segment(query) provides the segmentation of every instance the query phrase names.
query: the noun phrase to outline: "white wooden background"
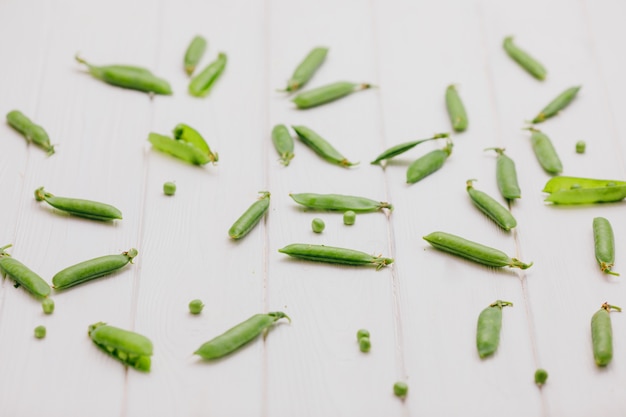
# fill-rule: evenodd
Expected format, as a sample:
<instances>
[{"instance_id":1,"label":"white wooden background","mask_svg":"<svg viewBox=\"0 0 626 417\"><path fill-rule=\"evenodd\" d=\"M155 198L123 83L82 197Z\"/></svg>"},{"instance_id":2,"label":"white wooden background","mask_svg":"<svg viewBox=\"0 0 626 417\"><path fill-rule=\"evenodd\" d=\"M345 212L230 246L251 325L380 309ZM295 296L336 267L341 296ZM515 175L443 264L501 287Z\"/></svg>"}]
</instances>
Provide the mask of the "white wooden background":
<instances>
[{"instance_id":1,"label":"white wooden background","mask_svg":"<svg viewBox=\"0 0 626 417\"><path fill-rule=\"evenodd\" d=\"M544 204L541 189L548 178L535 159L523 123L566 87L583 85L577 100L562 114L540 126L553 140L568 175L625 179L624 112L626 57L623 52L625 4L622 0L295 1L287 0L246 1L0 0L0 114L17 108L45 127L58 149L52 157L27 143L6 124L0 124L0 244L13 243L12 255L49 280L59 269L93 257L139 248L135 264L119 273L55 295L56 312L44 317L38 301L5 279L0 288L0 416L496 416L582 416L623 413L626 408L626 316L612 312L615 358L605 370L594 366L589 319L604 301L626 307L626 288L621 279L600 274L593 255L592 217L605 215L615 227L617 254L615 271L626 273L626 219L623 203L581 207L552 207ZM407 164L440 144L423 144L384 169L367 163L388 146L450 129L444 104L445 86L456 82L471 120L467 132L454 136L455 150L442 170L415 185L404 184ZM381 86L322 107L298 112L286 97L277 92L306 53L318 44L330 47L327 59L308 87L341 80L366 81ZM495 155L482 150L494 146L504 147L517 164L523 197L511 207L520 225L512 234L503 232L473 207L465 191L465 179L477 178L476 187L500 199L495 182ZM100 320L147 335L155 346L151 373L128 370L96 348L87 336L87 326ZM257 312L283 310L293 318L226 359L205 364L191 354L199 345ZM145 66L171 82L175 95L151 99L145 94L108 86L88 76L72 57L77 52L97 64L123 63ZM499 248L536 265L527 271L493 270L433 250L421 237L439 229ZM270 140L271 127L277 123L309 125L361 166L347 170L327 163L297 141L293 164L281 167ZM168 133L180 121L196 127L220 155L219 166L194 167L149 149L148 132ZM294 261L276 251L295 241L348 247L395 258L394 266L380 271ZM396 208L390 216L378 213L359 215L354 227L343 226L340 214L302 211L287 195L291 192L344 193L391 201ZM181 60L193 35L202 33L210 42L202 67L223 51L229 59L225 73L205 100L189 97ZM52 193L109 202L123 210L125 220L109 224L65 216L34 200L33 191L42 184ZM498 298L516 304L505 310L500 349L494 357L480 361L474 344L478 312ZM267 218L241 242L231 242L226 233L231 224L254 200L261 189L273 193ZM539 83L521 69L501 50L502 39L510 34L548 68L548 80ZM354 333L365 326L372 334L372 352L361 354ZM392 384L405 379L411 388L405 402L393 396ZM200 297L207 304L200 317L188 314L187 302ZM533 373L540 366L551 374L542 390L533 384ZM326 230L318 236L309 229L313 216L326 220ZM163 196L161 186L170 179L179 187L175 197ZM44 341L33 338L33 328L42 323L49 331ZM584 156L573 152L578 139L589 144Z\"/></svg>"}]
</instances>

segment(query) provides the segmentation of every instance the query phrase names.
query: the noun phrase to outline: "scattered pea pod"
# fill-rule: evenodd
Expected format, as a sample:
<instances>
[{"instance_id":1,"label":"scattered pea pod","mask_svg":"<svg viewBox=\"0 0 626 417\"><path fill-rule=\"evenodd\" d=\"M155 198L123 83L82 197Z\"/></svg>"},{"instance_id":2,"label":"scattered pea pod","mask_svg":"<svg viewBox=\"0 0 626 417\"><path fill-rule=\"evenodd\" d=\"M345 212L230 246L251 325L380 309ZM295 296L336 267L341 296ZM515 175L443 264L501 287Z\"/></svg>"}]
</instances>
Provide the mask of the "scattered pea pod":
<instances>
[{"instance_id":1,"label":"scattered pea pod","mask_svg":"<svg viewBox=\"0 0 626 417\"><path fill-rule=\"evenodd\" d=\"M197 97L204 97L208 95L213 85L224 70L227 62L227 56L223 53L219 53L217 59L206 67L203 71L199 73L191 79L188 90L191 95Z\"/></svg>"},{"instance_id":2,"label":"scattered pea pod","mask_svg":"<svg viewBox=\"0 0 626 417\"><path fill-rule=\"evenodd\" d=\"M535 78L539 80L545 80L547 72L544 66L523 50L516 46L513 42L513 37L509 36L504 39L503 46L508 55Z\"/></svg>"},{"instance_id":3,"label":"scattered pea pod","mask_svg":"<svg viewBox=\"0 0 626 417\"><path fill-rule=\"evenodd\" d=\"M465 131L468 125L468 120L465 108L456 89L455 85L451 85L447 87L445 96L447 109L452 125L453 129L457 132Z\"/></svg>"},{"instance_id":4,"label":"scattered pea pod","mask_svg":"<svg viewBox=\"0 0 626 417\"><path fill-rule=\"evenodd\" d=\"M304 126L291 126L295 131L302 142L327 161L343 167L350 167L358 164L358 162L355 163L351 162L338 151L328 142L314 131Z\"/></svg>"},{"instance_id":5,"label":"scattered pea pod","mask_svg":"<svg viewBox=\"0 0 626 417\"><path fill-rule=\"evenodd\" d=\"M172 91L170 85L167 81L156 76L147 69L140 67L121 65L95 66L89 63L77 55L75 58L79 63L86 65L90 74L96 78L101 80L108 84L124 88L157 94L167 95L171 95Z\"/></svg>"},{"instance_id":6,"label":"scattered pea pod","mask_svg":"<svg viewBox=\"0 0 626 417\"><path fill-rule=\"evenodd\" d=\"M51 291L50 287L46 281L19 261L13 258L3 250L13 246L9 244L0 248L0 271L3 276L8 276L15 281L15 287L22 286L33 295L37 297L47 297Z\"/></svg>"},{"instance_id":7,"label":"scattered pea pod","mask_svg":"<svg viewBox=\"0 0 626 417\"><path fill-rule=\"evenodd\" d=\"M93 342L105 352L123 363L140 371L149 372L151 365L151 357L153 353L153 344L148 338L135 332L130 331L108 325L102 321L89 326L88 333Z\"/></svg>"},{"instance_id":8,"label":"scattered pea pod","mask_svg":"<svg viewBox=\"0 0 626 417\"><path fill-rule=\"evenodd\" d=\"M111 221L117 219L122 219L122 214L120 210L111 205L95 201L82 199L63 197L59 197L45 191L43 186L35 190L35 199L38 201L45 201L51 206L59 210L64 211L76 216L103 221Z\"/></svg>"},{"instance_id":9,"label":"scattered pea pod","mask_svg":"<svg viewBox=\"0 0 626 417\"><path fill-rule=\"evenodd\" d=\"M270 193L266 191L260 191L261 197L246 210L235 222L228 231L229 236L233 239L241 239L250 232L268 210L270 202Z\"/></svg>"},{"instance_id":10,"label":"scattered pea pod","mask_svg":"<svg viewBox=\"0 0 626 417\"><path fill-rule=\"evenodd\" d=\"M139 252L133 248L119 255L108 255L84 261L66 268L58 272L52 279L54 289L65 289L108 274L123 267L134 259Z\"/></svg>"},{"instance_id":11,"label":"scattered pea pod","mask_svg":"<svg viewBox=\"0 0 626 417\"><path fill-rule=\"evenodd\" d=\"M298 194L289 194L292 199L297 203L309 208L320 210L332 210L344 212L350 210L356 212L372 212L384 209L393 210L393 206L386 202L381 202L363 197L346 195L332 194L300 193Z\"/></svg>"},{"instance_id":12,"label":"scattered pea pod","mask_svg":"<svg viewBox=\"0 0 626 417\"><path fill-rule=\"evenodd\" d=\"M295 97L292 100L299 109L306 109L318 106L344 97L358 91L372 88L372 84L362 83L363 84L348 82L338 82L320 87L300 93Z\"/></svg>"},{"instance_id":13,"label":"scattered pea pod","mask_svg":"<svg viewBox=\"0 0 626 417\"><path fill-rule=\"evenodd\" d=\"M482 311L479 316L477 325L476 342L478 353L480 358L484 358L495 353L498 347L500 339L500 335L502 324L502 308L506 306L513 306L513 303L506 301L497 300Z\"/></svg>"},{"instance_id":14,"label":"scattered pea pod","mask_svg":"<svg viewBox=\"0 0 626 417\"><path fill-rule=\"evenodd\" d=\"M407 183L415 183L421 180L427 176L435 172L441 168L451 154L453 145L451 141L448 141L447 145L442 149L434 150L424 155L411 163L407 169L406 178Z\"/></svg>"},{"instance_id":15,"label":"scattered pea pod","mask_svg":"<svg viewBox=\"0 0 626 417\"><path fill-rule=\"evenodd\" d=\"M12 110L6 116L8 124L23 135L29 143L31 142L43 149L50 155L55 152L53 144L51 145L49 137L46 131L41 126L34 123L26 116L21 112L17 110Z\"/></svg>"},{"instance_id":16,"label":"scattered pea pod","mask_svg":"<svg viewBox=\"0 0 626 417\"><path fill-rule=\"evenodd\" d=\"M194 353L204 359L209 360L220 358L229 354L237 350L257 337L263 332L267 332L274 323L282 318L286 318L291 323L291 319L283 312L272 312L265 314L257 314L231 328L222 334L201 345Z\"/></svg>"},{"instance_id":17,"label":"scattered pea pod","mask_svg":"<svg viewBox=\"0 0 626 417\"><path fill-rule=\"evenodd\" d=\"M507 266L513 268L527 269L531 267L534 263L526 264L515 258L510 257L500 250L483 245L460 237L455 235L443 232L433 232L423 238L435 248L472 261L491 267L502 267Z\"/></svg>"},{"instance_id":18,"label":"scattered pea pod","mask_svg":"<svg viewBox=\"0 0 626 417\"><path fill-rule=\"evenodd\" d=\"M219 157L217 153L212 151L209 146L200 133L191 127L185 124L181 123L173 128L174 139L182 141L190 144L194 146L199 150L208 156L210 162L214 163L218 161Z\"/></svg>"},{"instance_id":19,"label":"scattered pea pod","mask_svg":"<svg viewBox=\"0 0 626 417\"><path fill-rule=\"evenodd\" d=\"M591 324L592 344L595 363L601 367L607 366L611 362L613 355L612 330L610 315L610 310L622 311L620 307L610 305L604 302L601 307L592 317Z\"/></svg>"},{"instance_id":20,"label":"scattered pea pod","mask_svg":"<svg viewBox=\"0 0 626 417\"><path fill-rule=\"evenodd\" d=\"M371 164L380 164L381 161L390 159L405 152L422 143L441 138L448 138L450 133L437 133L433 137L425 139L407 142L396 145L386 150L377 157Z\"/></svg>"},{"instance_id":21,"label":"scattered pea pod","mask_svg":"<svg viewBox=\"0 0 626 417\"><path fill-rule=\"evenodd\" d=\"M190 143L183 140L177 140L166 136L151 132L148 137L148 140L152 145L157 150L171 155L186 162L196 165L204 165L211 162L211 157Z\"/></svg>"},{"instance_id":22,"label":"scattered pea pod","mask_svg":"<svg viewBox=\"0 0 626 417\"><path fill-rule=\"evenodd\" d=\"M532 121L532 123L540 123L551 117L555 116L558 112L567 107L576 96L581 87L577 85L576 87L572 87L566 90L549 103L546 107L542 109L539 113Z\"/></svg>"},{"instance_id":23,"label":"scattered pea pod","mask_svg":"<svg viewBox=\"0 0 626 417\"><path fill-rule=\"evenodd\" d=\"M563 169L561 161L549 137L539 130L538 130L531 127L526 129L531 132L531 144L536 157L543 169L548 173L554 175L559 174Z\"/></svg>"},{"instance_id":24,"label":"scattered pea pod","mask_svg":"<svg viewBox=\"0 0 626 417\"><path fill-rule=\"evenodd\" d=\"M284 166L288 166L290 162L294 157L294 141L286 126L281 124L275 126L272 130L272 140L276 150L279 153L280 161Z\"/></svg>"},{"instance_id":25,"label":"scattered pea pod","mask_svg":"<svg viewBox=\"0 0 626 417\"><path fill-rule=\"evenodd\" d=\"M510 211L503 206L497 201L487 194L481 191L477 190L473 187L473 180L467 180L466 185L466 189L475 206L478 208L504 230L508 231L512 228L516 227L517 223Z\"/></svg>"},{"instance_id":26,"label":"scattered pea pod","mask_svg":"<svg viewBox=\"0 0 626 417\"><path fill-rule=\"evenodd\" d=\"M356 266L366 266L371 265L376 266L377 270L394 262L392 258L385 258L381 256L373 256L361 251L330 246L307 244L290 244L278 250L280 252L296 258L320 262L340 264Z\"/></svg>"},{"instance_id":27,"label":"scattered pea pod","mask_svg":"<svg viewBox=\"0 0 626 417\"><path fill-rule=\"evenodd\" d=\"M626 182L615 180L607 180L562 176L558 176L549 180L544 187L543 192L551 194L544 200L556 204L587 204L613 202L622 201L626 196Z\"/></svg>"},{"instance_id":28,"label":"scattered pea pod","mask_svg":"<svg viewBox=\"0 0 626 417\"><path fill-rule=\"evenodd\" d=\"M321 47L317 47L312 49L302 62L297 67L287 84L285 92L293 92L298 90L308 82L325 60L329 48Z\"/></svg>"},{"instance_id":29,"label":"scattered pea pod","mask_svg":"<svg viewBox=\"0 0 626 417\"><path fill-rule=\"evenodd\" d=\"M207 43L205 38L198 35L193 38L188 47L185 54L184 59L184 68L186 73L190 76L194 72L197 65L201 59L206 49Z\"/></svg>"},{"instance_id":30,"label":"scattered pea pod","mask_svg":"<svg viewBox=\"0 0 626 417\"><path fill-rule=\"evenodd\" d=\"M602 272L619 277L619 273L610 271L614 264L615 255L614 238L613 230L609 221L603 217L597 217L593 219L593 230L595 254L596 259L600 267Z\"/></svg>"},{"instance_id":31,"label":"scattered pea pod","mask_svg":"<svg viewBox=\"0 0 626 417\"><path fill-rule=\"evenodd\" d=\"M514 161L511 158L504 154L504 148L488 148L484 150L494 150L498 154L496 166L496 181L501 194L506 200L512 200L521 197L521 191L519 185L518 186L517 174Z\"/></svg>"}]
</instances>

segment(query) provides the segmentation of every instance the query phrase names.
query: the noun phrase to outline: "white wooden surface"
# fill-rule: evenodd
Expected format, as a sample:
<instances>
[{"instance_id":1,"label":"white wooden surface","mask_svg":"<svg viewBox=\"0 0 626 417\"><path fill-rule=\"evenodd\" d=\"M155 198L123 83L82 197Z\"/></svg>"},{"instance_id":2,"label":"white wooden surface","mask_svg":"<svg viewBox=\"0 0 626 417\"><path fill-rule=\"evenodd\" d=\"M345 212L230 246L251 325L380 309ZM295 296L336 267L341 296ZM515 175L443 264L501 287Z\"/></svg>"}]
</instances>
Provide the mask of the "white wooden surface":
<instances>
[{"instance_id":1,"label":"white wooden surface","mask_svg":"<svg viewBox=\"0 0 626 417\"><path fill-rule=\"evenodd\" d=\"M522 124L567 86L583 85L580 95L566 112L540 126L553 140L568 175L624 179L625 130L619 120L624 111L626 56L622 53L626 4L620 0L542 1L455 0L437 1L171 1L48 1L0 0L0 114L18 108L46 128L58 150L52 157L30 145L5 124L0 124L1 243L13 243L12 254L48 280L60 269L86 259L138 247L137 262L119 273L52 296L58 305L52 316L44 316L37 301L5 279L0 289L0 416L443 416L584 416L623 412L626 407L626 317L613 313L615 360L604 370L593 363L589 319L604 301L626 307L626 290L621 280L600 274L593 255L591 218L605 215L614 226L617 250L616 271L626 272L626 221L623 203L572 208L545 206L541 189L548 178L536 161ZM443 100L446 85L456 82L471 119L468 131L454 137L454 152L442 170L414 185L405 184L406 164L440 144L423 144L384 169L368 164L383 148L450 129ZM308 87L340 80L367 81L380 87L313 110L297 111L279 89L311 47L329 46L329 56ZM477 178L476 187L499 198L495 180L495 157L482 149L503 146L517 164L523 197L511 207L520 227L505 234L473 207L464 188L466 178ZM191 354L199 345L256 312L284 310L294 323L277 325L267 337L218 362L204 364ZM134 330L154 341L153 369L149 374L128 370L96 348L87 336L87 325L99 321ZM492 270L434 251L420 237L436 230L451 232L504 250L536 265L526 271ZM102 84L88 76L72 59L77 51L96 64L122 63L146 66L172 83L173 97L155 97ZM320 133L359 166L349 170L329 165L296 140L296 156L289 167L280 166L270 140L271 127L278 123L307 125ZM149 131L167 133L180 121L196 127L220 155L220 165L197 168L151 150L146 140ZM276 250L295 241L342 246L396 258L394 266L380 271L301 262L286 258ZM340 213L313 213L297 207L287 195L292 192L344 193L391 201L396 208L390 216L378 213L359 215L354 227L343 226ZM188 42L197 33L210 40L203 66L222 51L228 54L227 69L206 100L188 97L181 59ZM125 219L110 225L66 216L34 200L32 192L43 184L51 193L106 201L122 209ZM478 312L498 298L515 303L504 311L501 345L495 357L480 361L474 346ZM243 241L231 242L225 231L254 200L261 189L272 192L270 214ZM500 44L508 34L545 64L550 74L544 83L534 80L505 55ZM372 332L371 353L359 353L354 333L363 326ZM393 397L392 384L405 379L411 388L405 402ZM195 297L204 300L206 307L198 317L189 315L186 303ZM549 382L539 390L532 381L537 367L549 370ZM175 197L164 197L160 186L170 179L179 187ZM326 231L316 236L309 228L315 216L325 219ZM38 324L48 327L48 336L40 342L31 335ZM589 143L584 156L573 152L576 140Z\"/></svg>"}]
</instances>

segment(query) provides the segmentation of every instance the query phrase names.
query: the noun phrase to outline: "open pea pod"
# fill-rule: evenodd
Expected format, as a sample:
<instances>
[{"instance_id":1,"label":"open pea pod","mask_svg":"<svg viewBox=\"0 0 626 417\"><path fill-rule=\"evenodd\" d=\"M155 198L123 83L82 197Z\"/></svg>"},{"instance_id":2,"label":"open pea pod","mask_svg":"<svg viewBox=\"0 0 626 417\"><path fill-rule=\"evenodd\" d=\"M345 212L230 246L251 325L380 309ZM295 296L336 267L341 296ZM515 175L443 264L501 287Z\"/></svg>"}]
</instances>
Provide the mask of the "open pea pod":
<instances>
[{"instance_id":1,"label":"open pea pod","mask_svg":"<svg viewBox=\"0 0 626 417\"><path fill-rule=\"evenodd\" d=\"M88 333L93 342L105 352L127 365L144 372L149 372L151 365L151 357L153 353L153 346L151 341L146 337L137 333L108 325L102 322L98 322L89 326Z\"/></svg>"},{"instance_id":2,"label":"open pea pod","mask_svg":"<svg viewBox=\"0 0 626 417\"><path fill-rule=\"evenodd\" d=\"M622 181L560 176L555 177L548 181L544 187L543 192L551 194L544 200L556 204L589 204L622 201L626 196L626 182Z\"/></svg>"},{"instance_id":3,"label":"open pea pod","mask_svg":"<svg viewBox=\"0 0 626 417\"><path fill-rule=\"evenodd\" d=\"M574 188L597 188L615 186L626 186L626 182L617 180L596 179L588 178L565 176L556 176L549 180L544 187L543 192L551 193L556 191L567 190Z\"/></svg>"}]
</instances>

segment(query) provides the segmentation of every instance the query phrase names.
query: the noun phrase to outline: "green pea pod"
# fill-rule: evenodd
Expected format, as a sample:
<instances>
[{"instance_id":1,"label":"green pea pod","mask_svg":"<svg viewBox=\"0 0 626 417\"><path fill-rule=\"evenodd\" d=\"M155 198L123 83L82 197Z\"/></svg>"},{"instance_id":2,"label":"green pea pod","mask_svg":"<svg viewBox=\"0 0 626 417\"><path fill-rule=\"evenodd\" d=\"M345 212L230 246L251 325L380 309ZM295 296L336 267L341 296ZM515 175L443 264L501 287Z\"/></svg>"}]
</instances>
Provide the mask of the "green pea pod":
<instances>
[{"instance_id":1,"label":"green pea pod","mask_svg":"<svg viewBox=\"0 0 626 417\"><path fill-rule=\"evenodd\" d=\"M21 112L17 110L14 110L9 112L6 116L7 121L9 125L22 134L29 143L31 142L43 149L50 155L55 152L53 144L51 145L49 137L46 131L40 126L34 123Z\"/></svg>"},{"instance_id":2,"label":"green pea pod","mask_svg":"<svg viewBox=\"0 0 626 417\"><path fill-rule=\"evenodd\" d=\"M603 217L597 217L593 219L593 230L595 254L596 259L600 267L602 272L619 277L619 273L610 271L614 264L615 255L614 236L612 227L609 221Z\"/></svg>"},{"instance_id":3,"label":"green pea pod","mask_svg":"<svg viewBox=\"0 0 626 417\"><path fill-rule=\"evenodd\" d=\"M33 295L37 297L46 297L51 293L50 286L41 277L17 260L13 258L3 250L12 246L10 244L0 248L0 270L3 276L8 276L15 281L16 286L22 286Z\"/></svg>"},{"instance_id":4,"label":"green pea pod","mask_svg":"<svg viewBox=\"0 0 626 417\"><path fill-rule=\"evenodd\" d=\"M386 202L381 202L363 197L334 194L298 193L300 194L289 194L292 199L297 203L309 208L320 210L332 210L344 212L350 210L356 212L372 212L385 209L393 210L393 206Z\"/></svg>"},{"instance_id":5,"label":"green pea pod","mask_svg":"<svg viewBox=\"0 0 626 417\"><path fill-rule=\"evenodd\" d=\"M81 262L66 268L54 275L52 282L55 289L65 289L108 274L123 267L134 259L138 253L136 249L133 248L128 251L121 254L104 256Z\"/></svg>"},{"instance_id":6,"label":"green pea pod","mask_svg":"<svg viewBox=\"0 0 626 417\"><path fill-rule=\"evenodd\" d=\"M271 312L266 314L257 314L231 328L222 334L201 345L194 353L204 359L209 360L217 359L232 353L253 340L262 333L267 331L274 323L282 318L287 318L291 323L291 319L283 312Z\"/></svg>"},{"instance_id":7,"label":"green pea pod","mask_svg":"<svg viewBox=\"0 0 626 417\"><path fill-rule=\"evenodd\" d=\"M618 187L626 187L626 181L615 180L597 179L579 177L563 176L557 176L548 180L542 191L547 193L551 193L561 191L565 191L579 189L592 189Z\"/></svg>"},{"instance_id":8,"label":"green pea pod","mask_svg":"<svg viewBox=\"0 0 626 417\"><path fill-rule=\"evenodd\" d=\"M622 181L561 176L557 176L548 181L544 187L543 192L551 194L544 200L556 204L587 204L613 202L622 201L626 196L626 182Z\"/></svg>"},{"instance_id":9,"label":"green pea pod","mask_svg":"<svg viewBox=\"0 0 626 417\"><path fill-rule=\"evenodd\" d=\"M508 209L507 209L489 195L481 191L475 189L472 184L474 180L468 180L466 183L466 189L475 206L478 208L504 230L508 231L512 228L516 227L517 223L515 219Z\"/></svg>"},{"instance_id":10,"label":"green pea pod","mask_svg":"<svg viewBox=\"0 0 626 417\"><path fill-rule=\"evenodd\" d=\"M376 266L377 270L394 262L392 258L385 258L381 256L373 256L361 251L350 249L322 245L304 244L290 244L278 250L280 252L296 258L319 262L357 266Z\"/></svg>"},{"instance_id":11,"label":"green pea pod","mask_svg":"<svg viewBox=\"0 0 626 417\"><path fill-rule=\"evenodd\" d=\"M445 96L447 109L452 125L453 129L457 132L465 131L468 125L468 120L465 108L454 85L451 85L447 87Z\"/></svg>"},{"instance_id":12,"label":"green pea pod","mask_svg":"<svg viewBox=\"0 0 626 417\"><path fill-rule=\"evenodd\" d=\"M516 168L513 160L504 154L504 149L500 148L488 148L484 150L493 150L497 152L498 156L496 166L496 181L501 194L506 200L512 200L521 197L521 191L518 184Z\"/></svg>"},{"instance_id":13,"label":"green pea pod","mask_svg":"<svg viewBox=\"0 0 626 417\"><path fill-rule=\"evenodd\" d=\"M210 64L201 72L191 79L188 89L190 94L196 97L204 97L208 95L213 85L224 70L227 62L227 56L223 53L219 53L217 59Z\"/></svg>"},{"instance_id":14,"label":"green pea pod","mask_svg":"<svg viewBox=\"0 0 626 417\"><path fill-rule=\"evenodd\" d=\"M318 106L344 97L358 91L372 88L372 84L363 83L362 84L342 81L327 85L303 92L294 97L292 100L299 109L306 109Z\"/></svg>"},{"instance_id":15,"label":"green pea pod","mask_svg":"<svg viewBox=\"0 0 626 417\"><path fill-rule=\"evenodd\" d=\"M441 138L448 138L450 133L439 133L430 138L414 141L407 142L396 145L386 150L377 157L371 164L380 164L381 161L390 159L405 152L422 143Z\"/></svg>"},{"instance_id":16,"label":"green pea pod","mask_svg":"<svg viewBox=\"0 0 626 417\"><path fill-rule=\"evenodd\" d=\"M228 231L229 236L233 239L240 239L247 235L256 225L267 211L270 203L270 193L266 191L260 191L261 197L246 210L235 222Z\"/></svg>"},{"instance_id":17,"label":"green pea pod","mask_svg":"<svg viewBox=\"0 0 626 417\"><path fill-rule=\"evenodd\" d=\"M544 66L523 50L517 47L513 42L513 37L509 36L504 39L503 46L508 55L530 74L538 80L545 80L547 72Z\"/></svg>"},{"instance_id":18,"label":"green pea pod","mask_svg":"<svg viewBox=\"0 0 626 417\"><path fill-rule=\"evenodd\" d=\"M98 322L89 326L88 333L93 342L105 352L119 360L126 365L145 372L149 372L151 365L151 357L153 353L153 344L148 338L135 332L122 329L108 325L102 322Z\"/></svg>"},{"instance_id":19,"label":"green pea pod","mask_svg":"<svg viewBox=\"0 0 626 417\"><path fill-rule=\"evenodd\" d=\"M149 135L148 140L154 148L162 152L167 153L179 159L194 165L204 165L211 162L211 158L195 146L187 142L170 138L166 136L151 132Z\"/></svg>"},{"instance_id":20,"label":"green pea pod","mask_svg":"<svg viewBox=\"0 0 626 417\"><path fill-rule=\"evenodd\" d=\"M291 160L294 156L294 143L293 138L284 124L275 125L272 131L272 140L275 147L280 157L281 162L284 166L288 166Z\"/></svg>"},{"instance_id":21,"label":"green pea pod","mask_svg":"<svg viewBox=\"0 0 626 417\"><path fill-rule=\"evenodd\" d=\"M546 107L542 109L539 113L532 121L532 123L540 123L551 117L555 116L560 111L569 105L576 96L581 87L582 86L575 86L577 87L572 87L566 90L549 103Z\"/></svg>"},{"instance_id":22,"label":"green pea pod","mask_svg":"<svg viewBox=\"0 0 626 417\"><path fill-rule=\"evenodd\" d=\"M549 174L556 175L560 173L563 169L561 161L549 137L542 132L531 127L526 129L532 133L531 140L532 147L536 157L543 169Z\"/></svg>"},{"instance_id":23,"label":"green pea pod","mask_svg":"<svg viewBox=\"0 0 626 417\"><path fill-rule=\"evenodd\" d=\"M287 84L285 92L293 92L298 90L308 82L325 60L329 48L321 47L317 47L312 49L302 62L297 67Z\"/></svg>"},{"instance_id":24,"label":"green pea pod","mask_svg":"<svg viewBox=\"0 0 626 417\"><path fill-rule=\"evenodd\" d=\"M478 353L480 358L484 358L493 354L494 354L498 347L500 339L500 335L502 324L502 308L506 306L513 306L513 303L506 301L497 300L482 311L479 316L477 325L476 342Z\"/></svg>"},{"instance_id":25,"label":"green pea pod","mask_svg":"<svg viewBox=\"0 0 626 417\"><path fill-rule=\"evenodd\" d=\"M610 305L605 302L601 307L592 317L591 324L592 344L595 363L601 367L607 366L611 362L613 355L612 330L610 315L609 313L611 309L621 312L621 308L616 306Z\"/></svg>"},{"instance_id":26,"label":"green pea pod","mask_svg":"<svg viewBox=\"0 0 626 417\"><path fill-rule=\"evenodd\" d=\"M75 58L78 62L87 66L88 70L92 76L114 86L146 92L165 95L171 95L172 91L170 85L167 81L156 76L151 72L145 68L123 65L94 66L81 58L77 55Z\"/></svg>"},{"instance_id":27,"label":"green pea pod","mask_svg":"<svg viewBox=\"0 0 626 417\"><path fill-rule=\"evenodd\" d=\"M452 142L448 141L447 145L442 149L435 150L428 153L411 163L407 169L406 178L407 183L415 183L440 169L444 164L451 153L453 145Z\"/></svg>"},{"instance_id":28,"label":"green pea pod","mask_svg":"<svg viewBox=\"0 0 626 417\"><path fill-rule=\"evenodd\" d=\"M194 146L199 150L207 155L211 163L217 162L219 158L217 153L215 153L211 150L209 146L202 136L196 130L189 126L185 124L180 123L173 129L174 138L181 141L186 142Z\"/></svg>"},{"instance_id":29,"label":"green pea pod","mask_svg":"<svg viewBox=\"0 0 626 417\"><path fill-rule=\"evenodd\" d=\"M198 35L193 38L186 51L184 58L184 68L186 73L190 76L194 72L197 65L201 59L206 49L207 43L206 39L203 37Z\"/></svg>"},{"instance_id":30,"label":"green pea pod","mask_svg":"<svg viewBox=\"0 0 626 417\"><path fill-rule=\"evenodd\" d=\"M296 132L301 141L324 159L339 166L346 167L357 165L359 162L354 163L349 161L327 141L315 132L307 127L303 126L291 126Z\"/></svg>"},{"instance_id":31,"label":"green pea pod","mask_svg":"<svg viewBox=\"0 0 626 417\"><path fill-rule=\"evenodd\" d=\"M120 210L111 205L95 201L82 199L63 197L59 197L45 191L44 187L40 187L34 192L36 201L45 201L51 206L57 209L71 214L77 216L102 221L110 221L118 219L122 219L122 214Z\"/></svg>"}]
</instances>

